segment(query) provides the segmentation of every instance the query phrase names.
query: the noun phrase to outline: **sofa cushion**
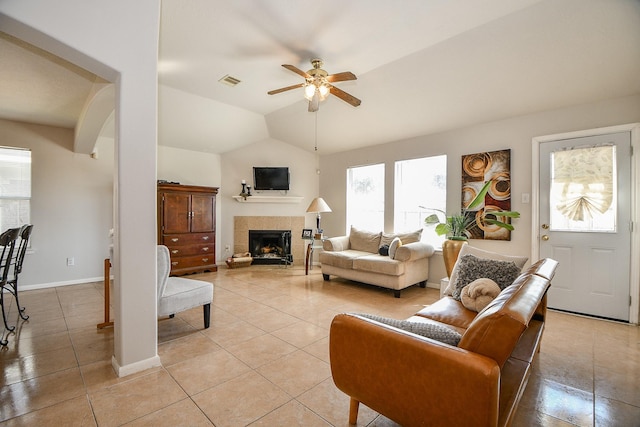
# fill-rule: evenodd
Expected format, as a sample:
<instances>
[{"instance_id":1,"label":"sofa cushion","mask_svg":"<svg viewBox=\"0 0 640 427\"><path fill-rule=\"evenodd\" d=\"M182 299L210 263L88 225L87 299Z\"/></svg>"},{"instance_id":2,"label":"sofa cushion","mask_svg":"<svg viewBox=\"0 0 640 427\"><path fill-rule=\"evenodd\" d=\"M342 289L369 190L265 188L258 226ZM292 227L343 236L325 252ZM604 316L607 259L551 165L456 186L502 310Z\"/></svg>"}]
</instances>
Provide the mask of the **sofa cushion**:
<instances>
[{"instance_id":1,"label":"sofa cushion","mask_svg":"<svg viewBox=\"0 0 640 427\"><path fill-rule=\"evenodd\" d=\"M378 253L380 245L381 232L375 233L367 231L359 230L352 226L350 231L349 240L350 249L358 251L362 251L372 253Z\"/></svg>"},{"instance_id":2,"label":"sofa cushion","mask_svg":"<svg viewBox=\"0 0 640 427\"><path fill-rule=\"evenodd\" d=\"M455 286L455 282L457 279L459 269L458 266L458 262L463 255L471 254L479 258L486 259L492 259L504 261L513 261L521 270L529 259L525 256L518 256L506 255L499 253L483 250L468 244L462 247L458 256L458 260L454 265L448 285L444 292L444 295L452 295Z\"/></svg>"},{"instance_id":3,"label":"sofa cushion","mask_svg":"<svg viewBox=\"0 0 640 427\"><path fill-rule=\"evenodd\" d=\"M464 307L462 303L448 296L445 296L432 304L415 313L415 316L419 316L465 330L471 323L477 315L477 313Z\"/></svg>"},{"instance_id":4,"label":"sofa cushion","mask_svg":"<svg viewBox=\"0 0 640 427\"><path fill-rule=\"evenodd\" d=\"M391 259L390 257L382 256L378 254L371 254L353 259L352 266L353 270L366 271L372 273L385 274L383 275L399 276L405 273L405 263Z\"/></svg>"},{"instance_id":5,"label":"sofa cushion","mask_svg":"<svg viewBox=\"0 0 640 427\"><path fill-rule=\"evenodd\" d=\"M364 256L371 255L370 253L361 251L351 250L342 250L344 251L332 252L320 252L319 259L320 263L324 265L329 265L340 268L348 269L352 269L354 260Z\"/></svg>"},{"instance_id":6,"label":"sofa cushion","mask_svg":"<svg viewBox=\"0 0 640 427\"><path fill-rule=\"evenodd\" d=\"M422 321L415 322L406 320L398 320L370 314L362 314L358 313L355 315L370 319L396 328L432 339L451 345L456 346L461 338L461 334L452 328L434 322Z\"/></svg>"},{"instance_id":7,"label":"sofa cushion","mask_svg":"<svg viewBox=\"0 0 640 427\"><path fill-rule=\"evenodd\" d=\"M502 261L487 259L482 259L470 254L460 257L459 271L452 297L457 300L460 300L461 292L463 288L477 279L484 278L488 278L497 283L501 290L512 284L519 275L521 270L513 261Z\"/></svg>"},{"instance_id":8,"label":"sofa cushion","mask_svg":"<svg viewBox=\"0 0 640 427\"><path fill-rule=\"evenodd\" d=\"M397 233L382 233L381 236L380 245L390 245L393 240L397 237L404 243L411 243L420 241L422 233L422 229L411 232Z\"/></svg>"},{"instance_id":9,"label":"sofa cushion","mask_svg":"<svg viewBox=\"0 0 640 427\"><path fill-rule=\"evenodd\" d=\"M402 242L400 238L396 237L392 241L389 246L388 254L391 259L395 259L396 252L398 248L402 245Z\"/></svg>"}]
</instances>

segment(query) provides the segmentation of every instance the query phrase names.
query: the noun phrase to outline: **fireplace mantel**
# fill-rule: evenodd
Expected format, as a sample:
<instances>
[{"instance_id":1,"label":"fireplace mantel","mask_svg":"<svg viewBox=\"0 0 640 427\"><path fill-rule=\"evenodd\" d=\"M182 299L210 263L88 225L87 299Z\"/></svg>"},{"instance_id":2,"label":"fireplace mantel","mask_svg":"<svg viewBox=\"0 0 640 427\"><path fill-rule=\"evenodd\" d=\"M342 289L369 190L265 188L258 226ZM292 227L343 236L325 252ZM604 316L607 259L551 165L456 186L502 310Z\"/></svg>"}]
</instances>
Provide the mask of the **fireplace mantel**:
<instances>
[{"instance_id":1,"label":"fireplace mantel","mask_svg":"<svg viewBox=\"0 0 640 427\"><path fill-rule=\"evenodd\" d=\"M300 203L304 197L300 196L269 196L253 195L248 197L238 196L232 196L237 202L242 203Z\"/></svg>"}]
</instances>

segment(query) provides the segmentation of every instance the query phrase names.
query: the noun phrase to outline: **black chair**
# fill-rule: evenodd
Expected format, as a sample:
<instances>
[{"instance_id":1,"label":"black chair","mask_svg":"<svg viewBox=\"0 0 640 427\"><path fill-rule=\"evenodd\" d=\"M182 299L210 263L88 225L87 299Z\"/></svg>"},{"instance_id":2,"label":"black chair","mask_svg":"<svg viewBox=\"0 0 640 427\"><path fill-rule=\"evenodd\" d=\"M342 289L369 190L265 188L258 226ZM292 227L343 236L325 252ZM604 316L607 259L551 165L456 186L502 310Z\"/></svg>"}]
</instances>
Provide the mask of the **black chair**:
<instances>
[{"instance_id":1,"label":"black chair","mask_svg":"<svg viewBox=\"0 0 640 427\"><path fill-rule=\"evenodd\" d=\"M23 320L28 320L29 316L24 314L25 308L20 306L18 292L18 277L22 270L24 260L33 226L32 224L25 224L20 229L19 235L21 240L15 253L15 258L13 266L13 277L6 283L5 288L13 294L15 298L17 307L20 315Z\"/></svg>"},{"instance_id":2,"label":"black chair","mask_svg":"<svg viewBox=\"0 0 640 427\"><path fill-rule=\"evenodd\" d=\"M14 253L16 241L20 233L21 228L12 228L0 234L0 245L2 248L0 256L0 305L2 309L2 313L5 329L11 332L15 329L15 326L10 327L8 324L6 314L4 300L4 290L9 279L9 272L11 269L14 262ZM0 339L0 345L7 345L8 340L4 339ZM11 289L7 286L7 290L11 291Z\"/></svg>"}]
</instances>

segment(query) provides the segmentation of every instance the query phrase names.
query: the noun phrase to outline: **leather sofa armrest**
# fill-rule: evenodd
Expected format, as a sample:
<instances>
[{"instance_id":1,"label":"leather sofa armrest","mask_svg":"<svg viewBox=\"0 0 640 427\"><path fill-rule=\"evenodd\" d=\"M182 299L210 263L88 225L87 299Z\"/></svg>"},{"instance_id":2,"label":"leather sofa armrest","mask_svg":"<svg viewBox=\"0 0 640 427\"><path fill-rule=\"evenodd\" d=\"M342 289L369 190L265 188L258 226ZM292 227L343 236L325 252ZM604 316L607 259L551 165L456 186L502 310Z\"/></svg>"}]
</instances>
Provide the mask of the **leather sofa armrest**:
<instances>
[{"instance_id":1,"label":"leather sofa armrest","mask_svg":"<svg viewBox=\"0 0 640 427\"><path fill-rule=\"evenodd\" d=\"M498 420L500 369L494 360L480 355L364 318L346 314L339 314L333 320L330 331L330 361L333 379L337 387L353 399L403 425L444 425L485 426L496 425Z\"/></svg>"},{"instance_id":2,"label":"leather sofa armrest","mask_svg":"<svg viewBox=\"0 0 640 427\"><path fill-rule=\"evenodd\" d=\"M323 251L331 251L335 252L349 249L349 236L337 236L339 237L328 238L323 241Z\"/></svg>"},{"instance_id":3,"label":"leather sofa armrest","mask_svg":"<svg viewBox=\"0 0 640 427\"><path fill-rule=\"evenodd\" d=\"M431 245L427 243L421 242L414 242L412 243L404 244L397 248L394 259L400 261L409 261L423 258L427 258L433 255L436 249Z\"/></svg>"}]
</instances>

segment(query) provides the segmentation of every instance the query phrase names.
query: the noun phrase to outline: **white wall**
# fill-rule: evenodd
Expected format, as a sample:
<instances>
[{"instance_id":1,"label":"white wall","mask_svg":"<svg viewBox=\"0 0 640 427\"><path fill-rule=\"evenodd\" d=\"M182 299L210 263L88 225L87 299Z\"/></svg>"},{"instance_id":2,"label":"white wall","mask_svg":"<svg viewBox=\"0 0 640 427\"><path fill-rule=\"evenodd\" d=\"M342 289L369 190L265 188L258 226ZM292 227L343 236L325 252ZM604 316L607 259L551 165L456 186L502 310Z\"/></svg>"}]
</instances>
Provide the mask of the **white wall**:
<instances>
[{"instance_id":1,"label":"white wall","mask_svg":"<svg viewBox=\"0 0 640 427\"><path fill-rule=\"evenodd\" d=\"M234 216L305 216L305 228L315 228L315 214L309 214L305 211L313 199L318 196L318 187L319 183L317 171L318 160L315 153L305 151L275 139L269 139L242 148L237 150L225 153L221 156L222 172L222 184L218 199L223 213L218 217L217 236L220 242L218 246L218 253L222 252L217 258L218 263L223 262L226 257L234 252L233 247L234 238L233 233L234 227L233 220ZM291 186L288 195L293 196L303 196L302 202L289 204L269 203L238 203L231 197L240 194L242 189L241 182L244 178L248 184L253 185L253 166L289 166ZM261 195L280 195L280 192L262 192ZM224 249L227 244L230 248L229 253L225 253ZM324 214L323 219L327 216L332 214ZM301 236L293 236L294 239Z\"/></svg>"},{"instance_id":2,"label":"white wall","mask_svg":"<svg viewBox=\"0 0 640 427\"><path fill-rule=\"evenodd\" d=\"M174 182L178 182L184 185L194 185L214 187L219 187L221 183L221 156L216 154L198 152L170 147L158 146L157 173L158 180L164 180Z\"/></svg>"},{"instance_id":3,"label":"white wall","mask_svg":"<svg viewBox=\"0 0 640 427\"><path fill-rule=\"evenodd\" d=\"M328 235L340 235L345 233L346 181L346 169L351 166L385 162L387 197L385 202L386 210L385 224L393 224L392 218L393 182L394 161L443 154L447 154L447 207L449 212L460 210L461 176L461 155L503 149L511 149L512 197L512 209L521 212L521 218L513 221L515 228L510 242L473 240L473 245L489 250L529 256L531 251L531 204L522 204L521 197L522 193L531 193L532 166L531 161L532 137L629 123L640 122L640 96L633 96L591 104L587 104L502 120L436 134L419 137L321 157L320 162L321 167L320 190L333 210L333 214L323 216L323 225ZM446 276L441 255L436 255L430 259L430 283L439 283L440 278Z\"/></svg>"},{"instance_id":4,"label":"white wall","mask_svg":"<svg viewBox=\"0 0 640 427\"><path fill-rule=\"evenodd\" d=\"M92 159L89 155L73 153L74 131L70 129L0 120L0 139L3 145L30 149L32 153L32 180L31 221L34 225L31 241L31 252L26 255L24 269L20 279L21 289L103 280L103 260L109 256L109 231L113 226L113 171L114 163L113 140L100 140L97 146L99 154L98 159ZM67 257L75 257L75 266L66 266Z\"/></svg>"}]
</instances>

